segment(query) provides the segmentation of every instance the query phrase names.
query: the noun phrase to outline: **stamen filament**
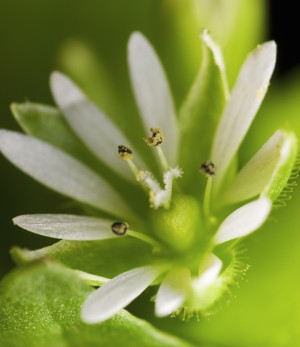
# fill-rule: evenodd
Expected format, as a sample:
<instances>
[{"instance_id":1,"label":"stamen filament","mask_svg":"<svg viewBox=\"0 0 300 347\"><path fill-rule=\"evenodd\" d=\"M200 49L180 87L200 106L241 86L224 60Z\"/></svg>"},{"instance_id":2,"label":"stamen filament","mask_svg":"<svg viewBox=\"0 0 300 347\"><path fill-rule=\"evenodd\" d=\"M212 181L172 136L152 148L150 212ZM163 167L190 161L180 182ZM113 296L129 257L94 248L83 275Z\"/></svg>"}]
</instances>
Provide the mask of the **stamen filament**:
<instances>
[{"instance_id":1,"label":"stamen filament","mask_svg":"<svg viewBox=\"0 0 300 347\"><path fill-rule=\"evenodd\" d=\"M167 162L166 158L163 152L163 151L160 146L156 146L155 148L156 150L161 164L164 172L166 172L168 170L169 166Z\"/></svg>"},{"instance_id":2,"label":"stamen filament","mask_svg":"<svg viewBox=\"0 0 300 347\"><path fill-rule=\"evenodd\" d=\"M153 246L157 248L158 246L160 249L161 245L159 243L150 237L142 233L136 231L130 230L128 230L127 232L127 236L128 235L135 238L140 240Z\"/></svg>"},{"instance_id":3,"label":"stamen filament","mask_svg":"<svg viewBox=\"0 0 300 347\"><path fill-rule=\"evenodd\" d=\"M133 153L131 149L123 145L118 145L118 151L120 158L126 161L127 162L130 169L133 173L136 178L137 176L139 171L134 163L132 159L133 157Z\"/></svg>"},{"instance_id":4,"label":"stamen filament","mask_svg":"<svg viewBox=\"0 0 300 347\"><path fill-rule=\"evenodd\" d=\"M207 178L207 182L204 195L204 203L203 207L205 220L209 223L211 215L210 214L211 197L212 193L212 176L208 176Z\"/></svg>"},{"instance_id":5,"label":"stamen filament","mask_svg":"<svg viewBox=\"0 0 300 347\"><path fill-rule=\"evenodd\" d=\"M139 172L139 171L134 163L132 159L127 159L126 162L127 162L129 167L133 173L136 178L137 176Z\"/></svg>"}]
</instances>

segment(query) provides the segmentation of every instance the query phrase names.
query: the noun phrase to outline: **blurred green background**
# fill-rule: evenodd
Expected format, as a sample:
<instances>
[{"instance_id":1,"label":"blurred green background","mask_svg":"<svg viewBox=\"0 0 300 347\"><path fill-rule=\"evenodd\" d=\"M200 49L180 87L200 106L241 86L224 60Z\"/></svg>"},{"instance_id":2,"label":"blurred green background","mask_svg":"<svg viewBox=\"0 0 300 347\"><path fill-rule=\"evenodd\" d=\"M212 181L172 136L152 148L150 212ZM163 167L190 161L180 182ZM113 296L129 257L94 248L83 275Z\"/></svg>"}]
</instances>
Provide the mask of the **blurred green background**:
<instances>
[{"instance_id":1,"label":"blurred green background","mask_svg":"<svg viewBox=\"0 0 300 347\"><path fill-rule=\"evenodd\" d=\"M155 46L166 69L176 103L179 107L201 63L201 45L198 38L201 28L208 27L223 47L231 86L246 54L260 42L271 38L270 28L271 10L268 2L261 0L139 0L81 1L53 0L40 1L2 0L0 4L0 77L0 114L1 128L18 129L9 109L11 102L34 101L53 105L48 85L48 78L51 71L58 69L70 74L88 93L96 103L105 102L105 94L100 79L109 80L113 90L119 101L118 105L109 103L105 105L117 119L121 110L126 114L137 114L130 88L126 62L126 44L131 31L141 30ZM275 211L267 225L244 242L247 253L247 262L251 265L251 269L239 289L234 288L229 306L225 304L215 316L188 325L175 319L157 320L152 315L153 307L147 306L144 313L154 324L179 334L193 341L213 341L218 346L292 346L300 346L300 219L299 214L300 190L296 188L288 207ZM33 249L48 244L49 240L26 232L12 226L11 219L18 214L33 213L60 212L67 208L68 201L38 184L10 165L4 158L0 156L0 187L1 197L0 220L0 275L6 273L13 265L8 252L13 244ZM300 73L296 67L285 72L289 60L284 49L279 47L280 67L272 82L270 91L241 149L242 161L249 157L279 126L292 129L300 136ZM280 26L274 32L278 33L283 48L289 37L280 36ZM293 64L296 57L292 54Z\"/></svg>"}]
</instances>

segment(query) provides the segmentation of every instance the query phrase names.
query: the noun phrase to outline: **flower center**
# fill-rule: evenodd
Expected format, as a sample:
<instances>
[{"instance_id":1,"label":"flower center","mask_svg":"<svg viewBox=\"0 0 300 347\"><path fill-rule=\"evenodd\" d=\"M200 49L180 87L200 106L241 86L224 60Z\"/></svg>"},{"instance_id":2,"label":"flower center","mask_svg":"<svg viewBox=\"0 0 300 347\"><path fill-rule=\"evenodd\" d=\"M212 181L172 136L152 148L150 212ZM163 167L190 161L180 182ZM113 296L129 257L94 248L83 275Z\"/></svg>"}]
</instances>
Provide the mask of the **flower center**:
<instances>
[{"instance_id":1,"label":"flower center","mask_svg":"<svg viewBox=\"0 0 300 347\"><path fill-rule=\"evenodd\" d=\"M173 180L182 176L182 171L179 167L170 168L160 145L164 142L164 136L162 130L159 128L150 128L152 135L150 138L145 139L145 141L150 147L154 147L158 155L160 165L163 172L163 181L161 185L150 171L140 170L137 168L133 161L133 151L124 145L118 145L118 152L121 158L126 160L131 170L136 178L149 193L150 207L156 209L163 207L166 209L170 208L171 198L172 200Z\"/></svg>"},{"instance_id":2,"label":"flower center","mask_svg":"<svg viewBox=\"0 0 300 347\"><path fill-rule=\"evenodd\" d=\"M150 207L153 209L151 215L151 228L156 237L171 249L176 252L182 253L196 245L199 237L203 236L201 232L203 229L202 225L201 210L198 202L195 198L180 193L178 188L174 193L174 180L181 177L183 173L179 167L171 167L169 166L161 147L164 141L164 135L161 129L157 128L151 128L152 137L145 139L145 142L156 151L163 174L162 182L156 179L152 172L138 169L134 162L134 154L131 149L123 145L118 145L118 152L121 158L127 162L136 179L149 194ZM202 170L208 177L214 174L214 164L208 161L202 165Z\"/></svg>"}]
</instances>

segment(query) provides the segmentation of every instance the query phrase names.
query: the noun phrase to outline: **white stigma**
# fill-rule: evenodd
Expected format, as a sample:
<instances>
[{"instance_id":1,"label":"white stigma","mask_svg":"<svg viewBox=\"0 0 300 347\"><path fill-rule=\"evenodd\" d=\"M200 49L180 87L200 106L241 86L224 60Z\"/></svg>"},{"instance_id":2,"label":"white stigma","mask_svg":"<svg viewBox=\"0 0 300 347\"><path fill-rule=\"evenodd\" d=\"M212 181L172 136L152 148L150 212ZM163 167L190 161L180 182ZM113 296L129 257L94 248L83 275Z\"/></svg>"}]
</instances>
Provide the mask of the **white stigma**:
<instances>
[{"instance_id":1,"label":"white stigma","mask_svg":"<svg viewBox=\"0 0 300 347\"><path fill-rule=\"evenodd\" d=\"M162 188L150 172L146 172L144 171L140 172L138 176L138 180L144 184L150 191L150 202L153 208L156 209L162 206L168 209L171 199L172 195L173 179L182 177L182 169L178 168L172 168L165 172L163 178L164 188Z\"/></svg>"}]
</instances>

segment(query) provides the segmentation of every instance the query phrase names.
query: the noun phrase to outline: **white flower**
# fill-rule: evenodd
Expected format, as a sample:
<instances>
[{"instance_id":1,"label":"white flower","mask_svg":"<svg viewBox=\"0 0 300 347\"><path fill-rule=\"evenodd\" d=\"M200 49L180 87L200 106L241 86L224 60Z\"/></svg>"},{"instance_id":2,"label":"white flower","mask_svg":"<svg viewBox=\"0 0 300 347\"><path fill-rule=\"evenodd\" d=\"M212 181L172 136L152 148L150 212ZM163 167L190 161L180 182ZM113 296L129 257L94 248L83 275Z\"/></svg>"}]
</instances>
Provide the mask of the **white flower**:
<instances>
[{"instance_id":1,"label":"white flower","mask_svg":"<svg viewBox=\"0 0 300 347\"><path fill-rule=\"evenodd\" d=\"M150 222L144 222L112 185L84 164L58 148L32 137L5 130L0 130L0 148L3 154L20 169L50 188L78 201L106 212L112 217L107 219L74 215L24 215L14 218L15 224L34 233L64 240L97 240L122 237L135 237L150 244L154 248L153 264L129 270L112 279L91 294L83 306L82 319L90 323L105 321L126 306L154 282L160 283L155 304L155 314L161 318L184 308L190 312L207 310L220 296L233 276L234 256L230 265L224 265L216 250L218 245L243 237L257 230L266 220L271 210L272 203L284 186L291 171L294 160L296 141L293 134L278 130L241 170L235 175L231 175L229 169L264 97L274 68L276 51L275 42L266 42L250 54L243 66L216 130L210 160L201 165L208 178L204 202L194 196L186 195L174 186L173 181L179 186L181 176L186 173L177 164L180 147L180 133L172 98L164 71L151 45L140 33L133 33L129 41L128 55L131 80L138 107L146 132L151 128L152 136L147 142L155 150L157 161L163 176L162 180L157 179L147 166L139 151L102 111L95 107L72 81L57 71L51 75L51 87L54 98L70 127L95 156L124 179L133 182L138 181L148 193L152 210ZM215 206L241 202L252 198L257 198L234 210L222 223L211 222L218 212ZM221 54L206 31L201 38L211 51L225 83L225 73ZM136 228L146 228L148 232L137 232ZM117 154L117 147L121 157L126 160L121 160Z\"/></svg>"}]
</instances>

